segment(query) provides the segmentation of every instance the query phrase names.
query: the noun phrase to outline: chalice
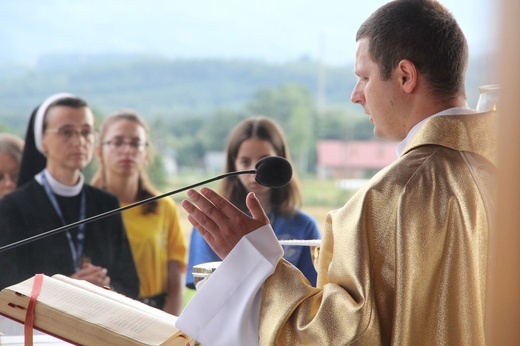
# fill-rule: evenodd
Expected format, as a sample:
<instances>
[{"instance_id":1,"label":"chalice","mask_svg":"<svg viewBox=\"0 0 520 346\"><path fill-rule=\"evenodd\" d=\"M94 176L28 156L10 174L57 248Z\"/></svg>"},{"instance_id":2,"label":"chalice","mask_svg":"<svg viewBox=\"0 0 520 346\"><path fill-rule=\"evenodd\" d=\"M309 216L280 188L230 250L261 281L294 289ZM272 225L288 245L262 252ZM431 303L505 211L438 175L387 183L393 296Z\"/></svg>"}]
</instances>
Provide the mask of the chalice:
<instances>
[{"instance_id":1,"label":"chalice","mask_svg":"<svg viewBox=\"0 0 520 346\"><path fill-rule=\"evenodd\" d=\"M218 267L222 262L220 261L216 261L214 262L208 262L193 266L193 270L192 274L193 276L194 284L197 290L201 288L204 283ZM308 246L314 266L316 270L320 251L321 239L314 239L310 240L279 240L280 245L285 246Z\"/></svg>"}]
</instances>

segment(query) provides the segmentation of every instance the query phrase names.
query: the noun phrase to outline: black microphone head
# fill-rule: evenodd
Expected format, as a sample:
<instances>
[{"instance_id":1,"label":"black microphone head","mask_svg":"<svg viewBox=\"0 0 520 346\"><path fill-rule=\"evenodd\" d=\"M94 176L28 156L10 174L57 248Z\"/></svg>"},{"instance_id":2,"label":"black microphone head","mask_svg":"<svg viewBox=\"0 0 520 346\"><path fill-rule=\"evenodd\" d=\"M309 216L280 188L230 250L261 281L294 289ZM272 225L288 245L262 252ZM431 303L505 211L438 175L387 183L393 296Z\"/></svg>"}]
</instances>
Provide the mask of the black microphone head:
<instances>
[{"instance_id":1,"label":"black microphone head","mask_svg":"<svg viewBox=\"0 0 520 346\"><path fill-rule=\"evenodd\" d=\"M260 184L267 187L272 188L279 188L284 186L288 184L292 177L292 169L291 164L287 160L282 157L276 156L271 156L260 159L255 166L256 172L256 181Z\"/></svg>"}]
</instances>

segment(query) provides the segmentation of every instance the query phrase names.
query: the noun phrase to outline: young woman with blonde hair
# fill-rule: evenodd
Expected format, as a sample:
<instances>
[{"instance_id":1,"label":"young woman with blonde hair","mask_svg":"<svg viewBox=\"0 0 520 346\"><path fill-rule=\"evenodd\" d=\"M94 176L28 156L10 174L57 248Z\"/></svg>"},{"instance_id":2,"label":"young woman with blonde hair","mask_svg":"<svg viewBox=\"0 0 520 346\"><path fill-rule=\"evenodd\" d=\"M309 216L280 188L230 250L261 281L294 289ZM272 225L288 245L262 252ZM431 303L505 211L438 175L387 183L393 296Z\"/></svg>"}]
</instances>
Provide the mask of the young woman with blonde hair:
<instances>
[{"instance_id":1,"label":"young woman with blonde hair","mask_svg":"<svg viewBox=\"0 0 520 346\"><path fill-rule=\"evenodd\" d=\"M122 214L135 261L141 285L138 299L150 305L175 315L180 314L184 295L184 273L186 269L186 246L179 219L178 211L172 198L163 198L126 210ZM123 206L155 196L159 194L150 181L146 170L150 162L149 131L147 124L137 113L129 110L119 112L107 118L101 126L96 151L99 167L91 182L93 185L116 194Z\"/></svg>"}]
</instances>

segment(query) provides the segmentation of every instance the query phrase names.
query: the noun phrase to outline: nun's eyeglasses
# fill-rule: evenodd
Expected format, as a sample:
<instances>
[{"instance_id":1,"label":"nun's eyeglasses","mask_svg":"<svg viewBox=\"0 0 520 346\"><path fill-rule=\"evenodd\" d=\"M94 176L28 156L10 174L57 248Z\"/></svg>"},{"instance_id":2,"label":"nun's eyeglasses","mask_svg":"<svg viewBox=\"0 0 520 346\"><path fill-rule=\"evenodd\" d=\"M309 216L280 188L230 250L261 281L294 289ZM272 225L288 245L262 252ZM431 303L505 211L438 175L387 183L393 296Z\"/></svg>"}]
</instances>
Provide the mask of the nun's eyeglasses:
<instances>
[{"instance_id":1,"label":"nun's eyeglasses","mask_svg":"<svg viewBox=\"0 0 520 346\"><path fill-rule=\"evenodd\" d=\"M68 141L75 137L79 137L84 139L88 142L92 141L94 137L94 131L90 128L77 129L70 127L62 127L57 129L46 129L45 132L48 133L55 133L59 136Z\"/></svg>"}]
</instances>

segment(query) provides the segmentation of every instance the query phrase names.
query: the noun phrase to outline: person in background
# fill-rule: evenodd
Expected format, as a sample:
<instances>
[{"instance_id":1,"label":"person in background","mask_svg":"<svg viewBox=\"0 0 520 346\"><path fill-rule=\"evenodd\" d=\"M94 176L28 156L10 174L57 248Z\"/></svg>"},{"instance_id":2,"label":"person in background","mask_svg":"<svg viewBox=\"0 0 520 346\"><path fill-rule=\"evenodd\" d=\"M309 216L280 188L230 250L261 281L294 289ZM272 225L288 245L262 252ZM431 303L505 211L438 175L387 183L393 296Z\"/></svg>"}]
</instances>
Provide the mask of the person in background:
<instances>
[{"instance_id":1,"label":"person in background","mask_svg":"<svg viewBox=\"0 0 520 346\"><path fill-rule=\"evenodd\" d=\"M279 240L288 240L295 239L302 240L317 239L321 238L320 232L314 218L299 210L302 200L298 177L294 174L289 184L281 188L272 189L261 185L256 182L254 174L243 174L226 178L221 182L220 190L222 194L242 211L246 211L245 198L249 192L254 192L268 216L274 231ZM226 154L225 173L237 171L254 169L257 162L264 157L277 156L290 160L290 156L284 133L281 127L273 120L263 116L249 118L241 122L231 131L227 141ZM220 257L215 253L201 235L193 228L191 235L189 254L187 287L194 288L192 272L195 265L207 262L220 261ZM309 246L284 246L284 258L298 268L302 272L312 285L316 284L317 273L314 267Z\"/></svg>"},{"instance_id":2,"label":"person in background","mask_svg":"<svg viewBox=\"0 0 520 346\"><path fill-rule=\"evenodd\" d=\"M11 192L16 188L24 142L22 139L14 135L7 133L0 133L0 198Z\"/></svg>"},{"instance_id":3,"label":"person in background","mask_svg":"<svg viewBox=\"0 0 520 346\"><path fill-rule=\"evenodd\" d=\"M72 94L60 93L51 96L33 111L27 130L17 189L0 200L0 245L5 245L31 237L118 208L120 204L114 195L86 184L81 170L91 161L95 144L94 117L86 101ZM137 297L139 282L122 219L118 213L95 221L81 224L71 229L48 236L0 253L1 263L8 263L13 270L2 270L0 277L0 286L4 287L40 273L48 275L61 274L77 279L85 280L102 287L110 287L120 293L133 298Z\"/></svg>"},{"instance_id":4,"label":"person in background","mask_svg":"<svg viewBox=\"0 0 520 346\"><path fill-rule=\"evenodd\" d=\"M493 230L495 192L493 183L497 168L497 113L478 113L467 106L465 91L465 77L468 60L468 46L462 31L452 14L437 0L393 0L380 7L358 29L354 71L358 79L351 96L352 102L361 105L374 127L374 135L383 140L399 141L397 160L373 176L343 207L328 214L318 261L318 283L316 288L302 280L298 271L281 258L282 252L259 200L251 192L245 201L252 216L246 215L209 188L188 191L189 200L181 202L192 224L224 260L183 310L176 323L177 327L203 344L228 345L485 345L486 284L488 272L488 242Z\"/></svg>"},{"instance_id":5,"label":"person in background","mask_svg":"<svg viewBox=\"0 0 520 346\"><path fill-rule=\"evenodd\" d=\"M148 203L124 210L122 214L140 281L139 300L177 316L182 308L184 293L184 274L186 270L186 245L179 218L178 210L172 198L161 198ZM101 126L98 144L96 151L99 167L91 182L95 186L114 193L120 199L121 207L155 196L159 194L150 181L146 170L151 160L149 130L147 125L139 115L132 111L121 111L107 118Z\"/></svg>"}]
</instances>

